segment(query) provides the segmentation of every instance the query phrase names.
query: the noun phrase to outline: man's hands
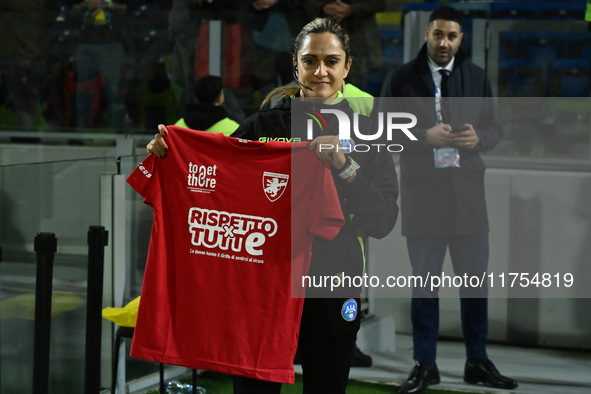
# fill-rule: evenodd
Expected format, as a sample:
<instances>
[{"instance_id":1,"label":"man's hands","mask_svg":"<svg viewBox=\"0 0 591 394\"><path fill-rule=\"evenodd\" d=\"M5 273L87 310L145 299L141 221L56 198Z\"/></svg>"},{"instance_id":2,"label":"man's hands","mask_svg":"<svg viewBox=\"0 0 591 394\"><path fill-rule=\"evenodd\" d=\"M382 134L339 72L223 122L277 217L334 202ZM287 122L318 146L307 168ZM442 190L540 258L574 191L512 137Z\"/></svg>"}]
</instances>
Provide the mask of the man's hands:
<instances>
[{"instance_id":1,"label":"man's hands","mask_svg":"<svg viewBox=\"0 0 591 394\"><path fill-rule=\"evenodd\" d=\"M152 154L161 159L166 158L167 154L168 147L163 138L168 132L166 128L163 124L159 124L158 129L159 133L154 136L156 137L148 143L146 147L147 153Z\"/></svg>"},{"instance_id":2,"label":"man's hands","mask_svg":"<svg viewBox=\"0 0 591 394\"><path fill-rule=\"evenodd\" d=\"M453 143L454 137L450 132L451 130L451 126L447 124L441 123L427 130L425 137L428 144L439 147L449 145Z\"/></svg>"},{"instance_id":3,"label":"man's hands","mask_svg":"<svg viewBox=\"0 0 591 394\"><path fill-rule=\"evenodd\" d=\"M477 147L480 141L478 136L472 125L466 124L467 129L463 131L455 133L452 132L452 127L448 124L441 123L427 130L426 136L425 136L427 144L439 147L453 145L459 148L472 150Z\"/></svg>"},{"instance_id":4,"label":"man's hands","mask_svg":"<svg viewBox=\"0 0 591 394\"><path fill-rule=\"evenodd\" d=\"M276 1L277 0L257 0L252 3L254 8L258 11L267 9L274 5Z\"/></svg>"},{"instance_id":5,"label":"man's hands","mask_svg":"<svg viewBox=\"0 0 591 394\"><path fill-rule=\"evenodd\" d=\"M472 125L468 124L464 124L468 128L465 130L454 134L454 140L453 142L456 147L464 149L470 149L468 150L475 149L479 144L480 140L477 134Z\"/></svg>"},{"instance_id":6,"label":"man's hands","mask_svg":"<svg viewBox=\"0 0 591 394\"><path fill-rule=\"evenodd\" d=\"M344 19L352 15L352 9L350 5L339 0L334 0L336 1L326 4L323 8L323 12L333 20L338 23L340 23Z\"/></svg>"}]
</instances>

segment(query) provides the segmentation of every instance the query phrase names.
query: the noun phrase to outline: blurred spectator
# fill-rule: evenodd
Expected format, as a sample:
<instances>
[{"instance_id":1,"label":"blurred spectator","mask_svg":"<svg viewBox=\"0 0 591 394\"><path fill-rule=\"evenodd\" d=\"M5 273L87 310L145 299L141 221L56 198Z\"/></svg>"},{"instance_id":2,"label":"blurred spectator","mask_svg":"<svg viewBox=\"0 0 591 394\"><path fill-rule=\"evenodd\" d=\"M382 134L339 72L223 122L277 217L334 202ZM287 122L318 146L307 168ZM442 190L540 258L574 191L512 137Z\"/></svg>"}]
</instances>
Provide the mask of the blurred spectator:
<instances>
[{"instance_id":1,"label":"blurred spectator","mask_svg":"<svg viewBox=\"0 0 591 394\"><path fill-rule=\"evenodd\" d=\"M0 5L0 56L0 74L5 75L2 79L5 84L2 107L6 110L10 108L14 111L18 126L27 130L39 125L39 119L35 122L35 116L41 113L40 93L43 69L50 45L47 31L50 24L56 17L59 12L59 4L57 0L1 0Z\"/></svg>"},{"instance_id":2,"label":"blurred spectator","mask_svg":"<svg viewBox=\"0 0 591 394\"><path fill-rule=\"evenodd\" d=\"M375 14L386 10L386 0L303 0L303 7L309 19L319 16L327 16L338 22L350 33L353 43L355 64L348 76L347 80L357 86L363 88L366 74L381 67L383 62L383 54L380 37L380 32L376 21Z\"/></svg>"},{"instance_id":3,"label":"blurred spectator","mask_svg":"<svg viewBox=\"0 0 591 394\"><path fill-rule=\"evenodd\" d=\"M16 128L18 125L15 113L14 113L12 105L9 99L9 96L6 84L6 76L0 72L0 122L1 128Z\"/></svg>"},{"instance_id":4,"label":"blurred spectator","mask_svg":"<svg viewBox=\"0 0 591 394\"><path fill-rule=\"evenodd\" d=\"M76 91L76 86L74 66L71 61L60 56L53 54L48 56L46 63L44 77L42 83L42 94L44 105L43 116L51 127L64 128L75 127L75 118L73 102Z\"/></svg>"},{"instance_id":5,"label":"blurred spectator","mask_svg":"<svg viewBox=\"0 0 591 394\"><path fill-rule=\"evenodd\" d=\"M231 135L240 124L229 118L226 110L223 106L225 98L222 78L211 75L206 75L198 80L196 84L194 93L197 99L196 103L189 104L186 108L184 115L175 125L196 130L214 132L220 132L227 136Z\"/></svg>"},{"instance_id":6,"label":"blurred spectator","mask_svg":"<svg viewBox=\"0 0 591 394\"><path fill-rule=\"evenodd\" d=\"M103 125L101 120L95 117L100 114L100 97L106 101L107 117L106 127L122 132L125 126L125 115L124 94L122 86L122 75L124 68L125 53L122 42L120 17L126 12L127 6L116 0L86 0L72 6L72 13L80 19L80 33L79 40L76 50L77 80L78 84L76 97L77 117L77 128L87 128Z\"/></svg>"},{"instance_id":7,"label":"blurred spectator","mask_svg":"<svg viewBox=\"0 0 591 394\"><path fill-rule=\"evenodd\" d=\"M251 78L253 89L260 92L264 96L275 87L286 84L293 79L292 74L292 56L291 51L293 35L298 32L302 24L301 0L258 0L247 3L241 16L240 22L251 29L254 44L252 57L253 61L252 74Z\"/></svg>"},{"instance_id":8,"label":"blurred spectator","mask_svg":"<svg viewBox=\"0 0 591 394\"><path fill-rule=\"evenodd\" d=\"M196 41L199 35L200 24L203 19L203 12L212 13L210 5L215 0L173 0L171 9L168 17L169 27L169 33L172 44L172 60L170 73L172 81L181 87L183 91L179 110L182 110L187 105L193 102L194 98L193 91L194 86L195 64Z\"/></svg>"},{"instance_id":9,"label":"blurred spectator","mask_svg":"<svg viewBox=\"0 0 591 394\"><path fill-rule=\"evenodd\" d=\"M179 118L179 103L182 92L182 88L169 79L165 64L161 62L157 62L150 65L150 79L139 85L138 90L137 100L139 107L139 121L141 129L149 129L157 127L158 124L172 124Z\"/></svg>"}]
</instances>

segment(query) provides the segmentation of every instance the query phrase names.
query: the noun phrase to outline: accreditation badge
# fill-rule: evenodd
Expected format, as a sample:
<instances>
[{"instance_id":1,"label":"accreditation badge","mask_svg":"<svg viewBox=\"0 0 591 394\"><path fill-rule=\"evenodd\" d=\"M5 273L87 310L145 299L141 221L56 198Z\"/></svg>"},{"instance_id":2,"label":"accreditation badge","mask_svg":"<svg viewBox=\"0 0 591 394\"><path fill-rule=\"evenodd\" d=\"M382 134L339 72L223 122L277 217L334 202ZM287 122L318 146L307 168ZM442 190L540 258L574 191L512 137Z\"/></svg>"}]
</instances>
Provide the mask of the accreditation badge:
<instances>
[{"instance_id":1,"label":"accreditation badge","mask_svg":"<svg viewBox=\"0 0 591 394\"><path fill-rule=\"evenodd\" d=\"M347 299L343 304L341 311L341 312L343 319L349 322L354 321L357 315L358 311L358 305L356 300L354 299Z\"/></svg>"},{"instance_id":2,"label":"accreditation badge","mask_svg":"<svg viewBox=\"0 0 591 394\"><path fill-rule=\"evenodd\" d=\"M344 154L345 153L350 153L354 150L355 144L355 142L351 139L340 139L340 147Z\"/></svg>"},{"instance_id":3,"label":"accreditation badge","mask_svg":"<svg viewBox=\"0 0 591 394\"><path fill-rule=\"evenodd\" d=\"M459 161L460 157L459 152L457 148L449 147L444 147L440 148L434 148L434 159L435 167L438 168L456 167L460 167Z\"/></svg>"}]
</instances>

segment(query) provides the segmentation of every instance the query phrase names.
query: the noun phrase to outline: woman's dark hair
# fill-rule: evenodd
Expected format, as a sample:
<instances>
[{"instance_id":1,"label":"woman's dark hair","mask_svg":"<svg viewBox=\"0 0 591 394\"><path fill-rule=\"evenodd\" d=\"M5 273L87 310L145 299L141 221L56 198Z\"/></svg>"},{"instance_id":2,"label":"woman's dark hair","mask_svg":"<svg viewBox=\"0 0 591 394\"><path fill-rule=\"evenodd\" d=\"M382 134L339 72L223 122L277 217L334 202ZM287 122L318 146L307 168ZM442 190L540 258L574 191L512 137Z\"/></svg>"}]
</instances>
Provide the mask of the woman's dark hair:
<instances>
[{"instance_id":1,"label":"woman's dark hair","mask_svg":"<svg viewBox=\"0 0 591 394\"><path fill-rule=\"evenodd\" d=\"M297 64L297 56L306 38L311 34L331 33L338 39L346 55L345 61L347 62L352 59L351 50L351 41L349 35L341 25L329 18L321 18L319 17L306 24L301 30L295 39L293 45L293 51L292 55ZM282 86L272 90L265 98L261 104L261 108L265 107L270 102L271 98L279 94L281 99L287 96L297 95L300 90L300 86Z\"/></svg>"},{"instance_id":2,"label":"woman's dark hair","mask_svg":"<svg viewBox=\"0 0 591 394\"><path fill-rule=\"evenodd\" d=\"M349 35L341 25L329 18L316 18L303 27L294 41L293 58L297 60L297 55L302 46L305 39L308 35L315 33L319 34L322 33L330 33L336 36L339 40L343 49L346 54L346 62L351 58L351 44Z\"/></svg>"}]
</instances>

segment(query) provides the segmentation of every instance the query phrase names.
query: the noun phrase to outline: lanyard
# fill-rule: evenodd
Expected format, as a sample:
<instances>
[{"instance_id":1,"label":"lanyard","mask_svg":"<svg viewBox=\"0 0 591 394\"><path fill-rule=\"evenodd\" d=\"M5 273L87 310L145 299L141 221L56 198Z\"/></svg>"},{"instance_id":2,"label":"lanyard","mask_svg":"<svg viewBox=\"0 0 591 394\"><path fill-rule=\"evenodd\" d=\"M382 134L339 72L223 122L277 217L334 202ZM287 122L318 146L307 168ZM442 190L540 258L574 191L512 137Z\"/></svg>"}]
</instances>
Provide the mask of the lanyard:
<instances>
[{"instance_id":1,"label":"lanyard","mask_svg":"<svg viewBox=\"0 0 591 394\"><path fill-rule=\"evenodd\" d=\"M459 161L460 158L458 149L454 147L448 146L438 148L434 148L434 163L436 168L458 167L460 166ZM435 98L435 108L437 120L435 124L439 124L443 123L442 114L441 102L442 102L441 92L434 80Z\"/></svg>"},{"instance_id":2,"label":"lanyard","mask_svg":"<svg viewBox=\"0 0 591 394\"><path fill-rule=\"evenodd\" d=\"M435 107L436 115L437 119L436 124L440 124L443 123L442 115L441 102L441 95L440 91L435 83L434 82L435 94Z\"/></svg>"}]
</instances>

